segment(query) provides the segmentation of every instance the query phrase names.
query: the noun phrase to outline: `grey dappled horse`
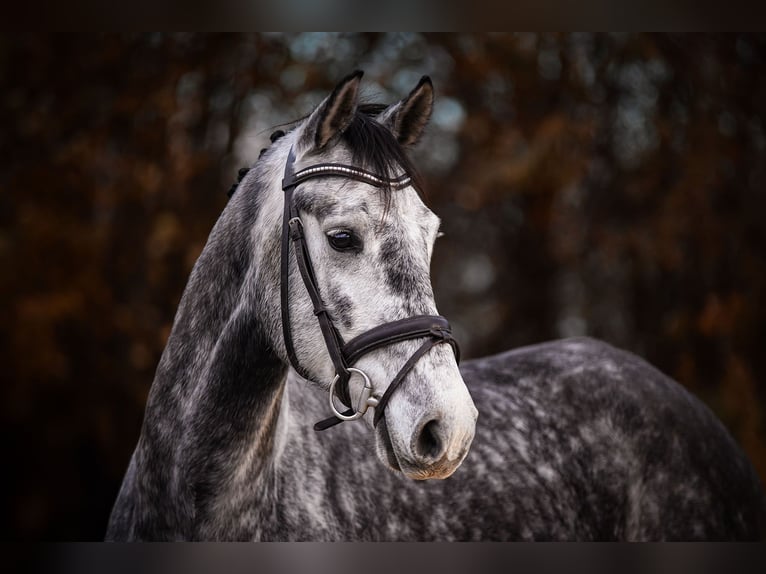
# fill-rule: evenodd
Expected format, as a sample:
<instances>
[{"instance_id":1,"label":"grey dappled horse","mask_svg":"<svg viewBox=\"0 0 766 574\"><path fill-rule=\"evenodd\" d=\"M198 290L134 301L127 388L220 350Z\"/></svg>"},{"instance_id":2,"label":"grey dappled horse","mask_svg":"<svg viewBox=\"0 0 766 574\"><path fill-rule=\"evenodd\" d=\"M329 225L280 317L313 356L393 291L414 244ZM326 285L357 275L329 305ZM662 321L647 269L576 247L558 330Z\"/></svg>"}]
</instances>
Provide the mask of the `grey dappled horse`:
<instances>
[{"instance_id":1,"label":"grey dappled horse","mask_svg":"<svg viewBox=\"0 0 766 574\"><path fill-rule=\"evenodd\" d=\"M419 339L409 336L360 356L352 365L364 373L346 380L346 403L361 420L316 433L312 424L331 413L327 389L338 373L328 340L349 341L383 324L436 314L428 267L440 220L420 201L415 174L403 150L417 141L429 118L433 100L432 84L425 77L405 99L389 107L357 104L360 72L345 78L312 114L270 146L242 181L212 231L186 287L148 399L142 431L112 513L106 537L110 540L222 539L235 540L547 540L762 539L765 509L762 487L744 454L714 415L683 388L634 355L585 337L530 346L458 365L451 345L439 345L448 328ZM305 269L299 269L297 244L287 251L285 274L280 272L282 236L287 237L287 192L298 216L289 218L291 239L299 232L322 301L310 299ZM282 183L318 164L351 166L344 172ZM381 395L398 375L399 385L382 412ZM290 325L284 325L279 291L284 285ZM422 342L438 337L418 355ZM405 177L402 188L388 185Z\"/></svg>"}]
</instances>

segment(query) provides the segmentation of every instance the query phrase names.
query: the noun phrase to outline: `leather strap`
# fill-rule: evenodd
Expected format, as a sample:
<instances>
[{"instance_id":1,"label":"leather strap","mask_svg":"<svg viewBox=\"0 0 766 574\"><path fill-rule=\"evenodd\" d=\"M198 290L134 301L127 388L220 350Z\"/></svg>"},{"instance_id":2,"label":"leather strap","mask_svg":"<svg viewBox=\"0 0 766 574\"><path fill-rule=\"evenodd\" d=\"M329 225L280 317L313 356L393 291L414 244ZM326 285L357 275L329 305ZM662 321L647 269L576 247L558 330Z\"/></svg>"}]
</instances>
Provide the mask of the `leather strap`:
<instances>
[{"instance_id":1,"label":"leather strap","mask_svg":"<svg viewBox=\"0 0 766 574\"><path fill-rule=\"evenodd\" d=\"M440 343L445 342L444 340L430 338L424 342L403 366L394 378L376 406L373 421L373 426L377 426L385 411L385 409L391 397L404 380L406 376L414 367L417 361L428 352L431 348Z\"/></svg>"},{"instance_id":2,"label":"leather strap","mask_svg":"<svg viewBox=\"0 0 766 574\"><path fill-rule=\"evenodd\" d=\"M333 324L329 316L329 312L322 299L317 287L317 283L306 245L301 221L296 217L289 221L290 233L299 270L313 306L313 313L317 317L331 359L337 373L347 377L347 366L342 351L343 342L342 337Z\"/></svg>"},{"instance_id":3,"label":"leather strap","mask_svg":"<svg viewBox=\"0 0 766 574\"><path fill-rule=\"evenodd\" d=\"M348 373L341 349L344 341L332 322L319 292L306 243L301 220L294 208L293 193L297 183L288 183L293 180L292 173L294 158L293 150L291 149L285 169L285 175L283 181L284 199L283 222L281 249L281 304L283 336L290 363L303 378L311 380L307 372L301 367L296 354L292 337L289 307L289 245L291 241L300 273L312 303L314 313L319 322L321 331L336 372L340 377L338 388L341 401L347 405L351 402L348 390Z\"/></svg>"},{"instance_id":4,"label":"leather strap","mask_svg":"<svg viewBox=\"0 0 766 574\"><path fill-rule=\"evenodd\" d=\"M375 408L375 413L373 419L373 426L377 426L385 411L386 407L394 392L401 384L420 358L436 345L443 343L450 343L459 363L459 348L449 332L439 331L438 335L429 331L421 336L430 336L408 360L397 373ZM359 351L360 355L375 349L392 343L410 339L415 337L400 333L396 339L385 342L376 341L365 349L363 353ZM314 425L314 430L319 431L325 430L345 421L333 416L322 420ZM388 323L364 333L350 342L347 347L354 341L382 327L389 327L393 323ZM425 319L444 318L436 316L422 316L409 319ZM344 415L353 414L354 410L350 408Z\"/></svg>"},{"instance_id":5,"label":"leather strap","mask_svg":"<svg viewBox=\"0 0 766 574\"><path fill-rule=\"evenodd\" d=\"M289 294L289 221L291 217L290 208L292 204L292 196L293 188L289 188L285 190L284 202L283 229L281 239L281 302L281 311L284 342L290 362L295 369L302 377L306 378L307 374L300 366L296 355L292 338L290 325Z\"/></svg>"},{"instance_id":6,"label":"leather strap","mask_svg":"<svg viewBox=\"0 0 766 574\"><path fill-rule=\"evenodd\" d=\"M334 163L319 163L311 166L297 172L286 173L283 182L283 190L286 185L294 188L301 183L313 178L335 176L362 182L377 187L386 187L397 190L408 186L411 182L411 176L404 174L392 180L382 178L366 170L357 167ZM290 163L289 157L287 162Z\"/></svg>"},{"instance_id":7,"label":"leather strap","mask_svg":"<svg viewBox=\"0 0 766 574\"><path fill-rule=\"evenodd\" d=\"M343 348L343 353L348 364L352 365L362 356L378 348L411 339L428 336L444 339L452 345L458 362L460 358L459 348L456 341L451 335L450 325L444 317L440 316L420 315L382 324L367 331L350 340Z\"/></svg>"}]
</instances>

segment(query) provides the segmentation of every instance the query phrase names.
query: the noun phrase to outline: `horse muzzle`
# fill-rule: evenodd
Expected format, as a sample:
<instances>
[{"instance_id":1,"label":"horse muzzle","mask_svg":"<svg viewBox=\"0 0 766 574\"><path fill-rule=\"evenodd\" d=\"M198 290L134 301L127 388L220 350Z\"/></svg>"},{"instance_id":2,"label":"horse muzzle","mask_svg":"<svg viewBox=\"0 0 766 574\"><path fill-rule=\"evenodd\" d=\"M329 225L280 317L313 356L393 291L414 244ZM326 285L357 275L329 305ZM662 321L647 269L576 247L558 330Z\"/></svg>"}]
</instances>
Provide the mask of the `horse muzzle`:
<instances>
[{"instance_id":1,"label":"horse muzzle","mask_svg":"<svg viewBox=\"0 0 766 574\"><path fill-rule=\"evenodd\" d=\"M414 480L445 479L452 475L459 467L467 455L474 437L477 417L477 410L472 406L462 417L453 412L450 416L436 411L421 417L415 425L396 425L395 416L387 417L385 424L380 424L377 428L376 436L379 457L392 469L400 471L406 476Z\"/></svg>"}]
</instances>

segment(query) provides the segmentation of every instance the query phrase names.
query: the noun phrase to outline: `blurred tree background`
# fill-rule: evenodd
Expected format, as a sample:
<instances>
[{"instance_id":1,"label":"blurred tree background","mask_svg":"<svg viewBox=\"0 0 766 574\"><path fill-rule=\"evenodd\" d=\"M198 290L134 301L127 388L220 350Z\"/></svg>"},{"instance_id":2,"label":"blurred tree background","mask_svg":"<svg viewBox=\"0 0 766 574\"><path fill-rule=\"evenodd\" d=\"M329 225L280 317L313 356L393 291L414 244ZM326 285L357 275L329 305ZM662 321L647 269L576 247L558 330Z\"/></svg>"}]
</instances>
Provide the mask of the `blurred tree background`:
<instances>
[{"instance_id":1,"label":"blurred tree background","mask_svg":"<svg viewBox=\"0 0 766 574\"><path fill-rule=\"evenodd\" d=\"M703 399L721 417L766 480L766 359L766 37L745 35L537 35L304 34L208 35L7 36L0 38L0 355L2 366L2 427L8 450L3 518L7 531L22 539L100 539L140 428L146 396L188 274L222 208L238 167L253 163L273 126L306 114L347 72L364 68L368 99L392 102L406 94L424 73L433 78L438 98L428 135L413 153L428 183L428 200L447 231L434 254L433 277L439 310L453 321L468 358L560 337L589 334L640 354Z\"/></svg>"}]
</instances>

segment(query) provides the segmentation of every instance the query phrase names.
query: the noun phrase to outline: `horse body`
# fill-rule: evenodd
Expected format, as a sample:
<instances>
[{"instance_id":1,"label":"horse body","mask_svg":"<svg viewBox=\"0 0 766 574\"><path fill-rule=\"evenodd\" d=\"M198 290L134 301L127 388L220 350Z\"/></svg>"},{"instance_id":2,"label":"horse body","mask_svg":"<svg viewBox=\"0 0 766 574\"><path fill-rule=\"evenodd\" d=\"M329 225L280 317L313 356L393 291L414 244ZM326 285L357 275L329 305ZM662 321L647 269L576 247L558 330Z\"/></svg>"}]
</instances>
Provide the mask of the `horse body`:
<instances>
[{"instance_id":1,"label":"horse body","mask_svg":"<svg viewBox=\"0 0 766 574\"><path fill-rule=\"evenodd\" d=\"M743 453L709 410L685 390L636 356L586 337L521 348L500 355L466 362L461 370L481 415L472 449L460 469L446 481L416 481L380 469L368 435L353 425L342 425L329 434L315 433L311 423L327 412L326 396L290 371L269 416L271 437L258 443L272 445L239 460L241 475L220 485L205 519L196 516L194 530L154 531L163 512L178 513L161 494L143 503L155 511L146 517L147 533L131 532L138 537L243 540L691 540L759 539L763 533L764 508L759 482ZM129 523L113 520L112 538L121 538L117 525ZM259 466L258 456L269 462Z\"/></svg>"},{"instance_id":2,"label":"horse body","mask_svg":"<svg viewBox=\"0 0 766 574\"><path fill-rule=\"evenodd\" d=\"M371 414L323 433L314 432L312 424L328 414L327 388L308 384L287 366L279 309L279 234L282 199L278 183L285 156L309 134L326 154L343 115L356 114L354 77L346 79L302 127L278 142L243 181L214 228L186 288L148 399L141 435L116 502L106 536L110 540L526 540L756 539L764 535L766 508L760 483L743 453L710 411L680 386L637 357L588 338L552 342L464 363L459 371L449 348L433 348L419 361L371 434ZM305 220L312 256L318 257L317 280L343 336L349 338L378 324L419 313L436 314L426 270L435 232L433 217L413 195L401 195L384 209L349 190L307 185L298 197L302 211L317 214ZM305 369L319 380L330 380L333 372L294 267L290 299L295 345ZM404 142L413 142L428 116L428 86L421 82L408 98L377 116ZM380 385L411 355L416 343L402 342L389 350L380 349L358 362ZM352 255L334 253L320 239L337 231L336 220L364 235L364 248ZM390 210L400 220L387 226L377 216ZM379 222L365 231L362 212ZM350 216L336 204L357 202ZM367 253L379 257L360 273Z\"/></svg>"}]
</instances>

